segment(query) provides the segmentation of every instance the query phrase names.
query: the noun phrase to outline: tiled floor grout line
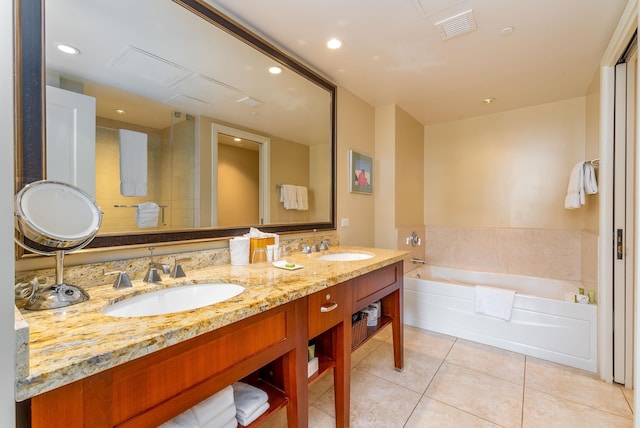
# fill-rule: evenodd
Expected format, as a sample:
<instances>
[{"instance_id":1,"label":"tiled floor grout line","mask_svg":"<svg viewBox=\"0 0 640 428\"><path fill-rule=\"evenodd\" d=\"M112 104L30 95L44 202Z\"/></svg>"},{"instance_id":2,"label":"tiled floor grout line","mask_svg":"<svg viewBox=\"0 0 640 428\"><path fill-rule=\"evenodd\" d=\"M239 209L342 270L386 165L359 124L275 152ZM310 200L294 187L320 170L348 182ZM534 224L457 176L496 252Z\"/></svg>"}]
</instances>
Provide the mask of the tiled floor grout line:
<instances>
[{"instance_id":1,"label":"tiled floor grout line","mask_svg":"<svg viewBox=\"0 0 640 428\"><path fill-rule=\"evenodd\" d=\"M524 355L523 379L522 384L522 398L521 419L521 428L524 428L524 418L525 398L526 384L527 366L527 362L528 356Z\"/></svg>"}]
</instances>

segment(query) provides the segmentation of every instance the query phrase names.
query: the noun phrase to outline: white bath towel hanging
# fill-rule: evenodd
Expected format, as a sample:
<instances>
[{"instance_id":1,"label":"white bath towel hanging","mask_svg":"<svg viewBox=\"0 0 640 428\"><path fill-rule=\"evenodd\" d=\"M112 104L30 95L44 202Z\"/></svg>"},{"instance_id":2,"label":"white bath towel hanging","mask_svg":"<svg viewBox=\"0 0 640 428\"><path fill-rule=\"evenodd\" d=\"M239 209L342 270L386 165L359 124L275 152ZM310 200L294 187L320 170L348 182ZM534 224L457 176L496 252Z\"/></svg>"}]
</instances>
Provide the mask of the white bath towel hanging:
<instances>
[{"instance_id":1,"label":"white bath towel hanging","mask_svg":"<svg viewBox=\"0 0 640 428\"><path fill-rule=\"evenodd\" d=\"M509 321L511 318L513 306L515 298L515 291L493 287L483 286L476 285L475 290L475 312Z\"/></svg>"},{"instance_id":2,"label":"white bath towel hanging","mask_svg":"<svg viewBox=\"0 0 640 428\"><path fill-rule=\"evenodd\" d=\"M153 202L145 202L137 205L135 220L139 228L157 227L160 208L159 205Z\"/></svg>"},{"instance_id":3,"label":"white bath towel hanging","mask_svg":"<svg viewBox=\"0 0 640 428\"><path fill-rule=\"evenodd\" d=\"M597 194L598 190L597 181L595 175L595 171L593 165L589 162L584 162L584 189L586 194L590 195Z\"/></svg>"},{"instance_id":4,"label":"white bath towel hanging","mask_svg":"<svg viewBox=\"0 0 640 428\"><path fill-rule=\"evenodd\" d=\"M120 191L122 196L146 196L147 192L147 134L130 130L120 129L119 134L120 164Z\"/></svg>"},{"instance_id":5,"label":"white bath towel hanging","mask_svg":"<svg viewBox=\"0 0 640 428\"><path fill-rule=\"evenodd\" d=\"M297 208L299 210L308 210L308 194L307 187L303 186L296 186L296 190Z\"/></svg>"},{"instance_id":6,"label":"white bath towel hanging","mask_svg":"<svg viewBox=\"0 0 640 428\"><path fill-rule=\"evenodd\" d=\"M564 205L566 209L578 209L585 203L584 182L584 161L579 161L574 167L571 173Z\"/></svg>"},{"instance_id":7,"label":"white bath towel hanging","mask_svg":"<svg viewBox=\"0 0 640 428\"><path fill-rule=\"evenodd\" d=\"M297 186L286 184L282 184L281 187L280 200L284 205L284 209L298 209L297 198Z\"/></svg>"}]
</instances>

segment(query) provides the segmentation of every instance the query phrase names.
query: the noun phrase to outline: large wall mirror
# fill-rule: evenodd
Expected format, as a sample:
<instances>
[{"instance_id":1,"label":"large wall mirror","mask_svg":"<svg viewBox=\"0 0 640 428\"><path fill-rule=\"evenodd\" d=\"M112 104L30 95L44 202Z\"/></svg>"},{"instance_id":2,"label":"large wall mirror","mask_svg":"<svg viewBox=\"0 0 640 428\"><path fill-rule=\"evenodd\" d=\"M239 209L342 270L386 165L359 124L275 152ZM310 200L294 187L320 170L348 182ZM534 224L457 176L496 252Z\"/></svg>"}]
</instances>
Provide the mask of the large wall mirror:
<instances>
[{"instance_id":1,"label":"large wall mirror","mask_svg":"<svg viewBox=\"0 0 640 428\"><path fill-rule=\"evenodd\" d=\"M335 86L201 0L23 0L19 2L20 32L17 57L20 69L19 100L22 117L18 144L16 192L27 183L44 178L74 184L94 196L104 214L101 230L90 246L103 247L213 238L238 235L255 225L267 231L286 232L335 228ZM297 197L305 204L284 207L285 190L298 189ZM151 212L153 222L139 221Z\"/></svg>"}]
</instances>

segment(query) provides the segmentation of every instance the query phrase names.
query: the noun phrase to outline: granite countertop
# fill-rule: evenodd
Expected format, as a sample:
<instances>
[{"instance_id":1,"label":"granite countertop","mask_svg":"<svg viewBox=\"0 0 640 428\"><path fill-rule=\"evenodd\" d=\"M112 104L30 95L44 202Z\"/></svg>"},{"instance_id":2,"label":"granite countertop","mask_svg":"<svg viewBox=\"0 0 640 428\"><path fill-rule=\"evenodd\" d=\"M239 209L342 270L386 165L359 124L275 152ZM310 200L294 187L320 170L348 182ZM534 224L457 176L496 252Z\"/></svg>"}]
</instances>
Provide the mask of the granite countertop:
<instances>
[{"instance_id":1,"label":"granite countertop","mask_svg":"<svg viewBox=\"0 0 640 428\"><path fill-rule=\"evenodd\" d=\"M150 284L133 280L133 288L115 289L110 285L90 288L90 301L64 308L41 311L16 310L17 341L28 339L28 345L17 343L17 359L16 400L21 401L216 329L369 272L402 260L407 251L357 247L335 247L321 253L289 255L287 261L301 265L303 269L289 270L277 268L268 263L243 266L222 265L188 272L186 278L172 279L165 274L161 283ZM223 302L197 309L164 315L126 318L107 316L100 311L107 306L132 295L182 285L208 282L222 282L242 285L247 289L239 295ZM375 257L361 261L333 262L317 260L322 253L347 252L371 252Z\"/></svg>"}]
</instances>

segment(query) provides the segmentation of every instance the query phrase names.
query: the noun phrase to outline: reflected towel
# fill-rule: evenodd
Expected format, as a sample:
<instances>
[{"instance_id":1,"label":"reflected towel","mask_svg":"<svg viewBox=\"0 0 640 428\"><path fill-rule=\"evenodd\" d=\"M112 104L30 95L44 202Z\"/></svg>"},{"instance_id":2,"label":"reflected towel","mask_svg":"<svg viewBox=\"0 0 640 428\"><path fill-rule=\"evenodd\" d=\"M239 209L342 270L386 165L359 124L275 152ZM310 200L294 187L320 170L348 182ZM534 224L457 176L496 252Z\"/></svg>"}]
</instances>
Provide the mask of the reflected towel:
<instances>
[{"instance_id":1,"label":"reflected towel","mask_svg":"<svg viewBox=\"0 0 640 428\"><path fill-rule=\"evenodd\" d=\"M231 417L235 416L235 407L234 402L233 387L230 385L220 391L214 394L192 407L194 413L199 423L203 426L204 423L222 416L222 419L218 419L218 423L228 421ZM230 412L231 407L233 411Z\"/></svg>"},{"instance_id":2,"label":"reflected towel","mask_svg":"<svg viewBox=\"0 0 640 428\"><path fill-rule=\"evenodd\" d=\"M156 203L152 202L145 202L137 205L135 220L139 228L157 227L158 221L159 212L160 208Z\"/></svg>"},{"instance_id":3,"label":"reflected towel","mask_svg":"<svg viewBox=\"0 0 640 428\"><path fill-rule=\"evenodd\" d=\"M260 389L242 382L238 382L233 385L235 406L237 411L236 416L238 420L242 425L248 425L242 422L251 416L268 401L268 397L266 393Z\"/></svg>"},{"instance_id":4,"label":"reflected towel","mask_svg":"<svg viewBox=\"0 0 640 428\"><path fill-rule=\"evenodd\" d=\"M475 310L476 312L509 321L511 317L516 291L492 287L482 286L475 286Z\"/></svg>"},{"instance_id":5,"label":"reflected towel","mask_svg":"<svg viewBox=\"0 0 640 428\"><path fill-rule=\"evenodd\" d=\"M297 186L285 184L281 185L280 201L284 204L284 209L298 209L297 198Z\"/></svg>"},{"instance_id":6,"label":"reflected towel","mask_svg":"<svg viewBox=\"0 0 640 428\"><path fill-rule=\"evenodd\" d=\"M297 209L300 210L308 210L308 195L307 188L304 186L296 186L296 191Z\"/></svg>"},{"instance_id":7,"label":"reflected towel","mask_svg":"<svg viewBox=\"0 0 640 428\"><path fill-rule=\"evenodd\" d=\"M237 414L236 416L237 420L241 425L246 426L253 422L265 412L267 411L270 406L269 402L265 402L259 407L251 414L247 416L241 416Z\"/></svg>"},{"instance_id":8,"label":"reflected towel","mask_svg":"<svg viewBox=\"0 0 640 428\"><path fill-rule=\"evenodd\" d=\"M590 195L597 194L598 190L597 182L593 165L589 162L585 162L584 167L584 190L586 194Z\"/></svg>"},{"instance_id":9,"label":"reflected towel","mask_svg":"<svg viewBox=\"0 0 640 428\"><path fill-rule=\"evenodd\" d=\"M584 184L584 161L579 161L574 167L571 173L565 199L565 209L578 209L585 203Z\"/></svg>"},{"instance_id":10,"label":"reflected towel","mask_svg":"<svg viewBox=\"0 0 640 428\"><path fill-rule=\"evenodd\" d=\"M147 192L147 134L128 130L120 129L119 134L120 162L120 191L122 196L146 196Z\"/></svg>"}]
</instances>

